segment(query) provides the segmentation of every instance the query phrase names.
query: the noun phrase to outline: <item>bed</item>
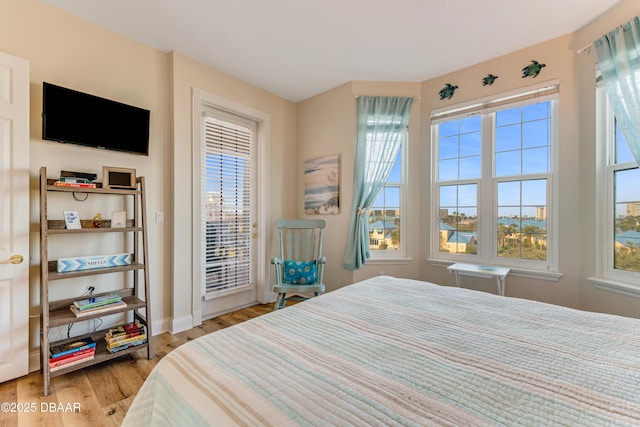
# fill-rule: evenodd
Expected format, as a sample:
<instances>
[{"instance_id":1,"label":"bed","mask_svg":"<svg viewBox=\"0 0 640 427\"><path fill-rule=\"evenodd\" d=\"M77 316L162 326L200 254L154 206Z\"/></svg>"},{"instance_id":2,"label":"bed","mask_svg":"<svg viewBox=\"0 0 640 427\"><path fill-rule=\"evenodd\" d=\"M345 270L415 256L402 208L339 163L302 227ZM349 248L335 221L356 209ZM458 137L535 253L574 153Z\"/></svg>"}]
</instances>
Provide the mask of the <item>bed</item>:
<instances>
[{"instance_id":1,"label":"bed","mask_svg":"<svg viewBox=\"0 0 640 427\"><path fill-rule=\"evenodd\" d=\"M640 320L590 312L419 281L379 276L216 332L183 345L163 358L145 381L125 417L123 426L269 425L278 427L295 425L316 426L487 426L491 425L520 426L640 426Z\"/></svg>"}]
</instances>

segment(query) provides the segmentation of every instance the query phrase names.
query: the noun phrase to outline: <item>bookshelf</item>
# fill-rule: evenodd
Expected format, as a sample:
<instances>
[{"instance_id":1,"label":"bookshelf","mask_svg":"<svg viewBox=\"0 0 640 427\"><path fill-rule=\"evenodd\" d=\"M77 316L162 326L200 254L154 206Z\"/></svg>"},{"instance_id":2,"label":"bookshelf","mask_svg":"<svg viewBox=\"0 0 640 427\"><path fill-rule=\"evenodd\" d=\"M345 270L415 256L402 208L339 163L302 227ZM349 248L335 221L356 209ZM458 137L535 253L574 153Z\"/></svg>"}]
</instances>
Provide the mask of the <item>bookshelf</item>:
<instances>
[{"instance_id":1,"label":"bookshelf","mask_svg":"<svg viewBox=\"0 0 640 427\"><path fill-rule=\"evenodd\" d=\"M55 179L48 179L46 168L42 167L40 171L40 253L41 257L40 280L40 299L41 303L40 322L40 336L41 368L45 395L49 395L51 378L122 356L142 349L146 349L148 359L153 359L151 320L149 315L149 282L145 195L145 177L137 177L136 189L80 188L54 186ZM57 260L49 258L49 239L62 239L66 236L79 235L89 239L100 239L100 235L107 235L112 233L133 234L131 246L132 263L124 265L64 272L57 272ZM90 195L117 195L128 198L133 198L132 211L127 213L128 218L124 227L110 229L110 220L104 219L100 228L94 228L92 219L81 219L82 229L65 229L65 220L49 219L47 204L49 197L66 195L71 197L73 193L86 193ZM49 300L49 287L55 282L73 278L106 274L126 274L133 271L133 280L122 282L128 284L117 290L92 294L93 297L116 293L120 295L127 306L105 312L76 317L69 308L73 302L88 297L80 295L70 295L65 299ZM105 335L109 328L54 342L49 341L51 329L119 313L123 313L132 321L138 321L145 325L147 332L147 342L115 353L110 353L106 350ZM94 359L51 372L49 364L50 348L86 337L91 337L96 343L96 351Z\"/></svg>"}]
</instances>

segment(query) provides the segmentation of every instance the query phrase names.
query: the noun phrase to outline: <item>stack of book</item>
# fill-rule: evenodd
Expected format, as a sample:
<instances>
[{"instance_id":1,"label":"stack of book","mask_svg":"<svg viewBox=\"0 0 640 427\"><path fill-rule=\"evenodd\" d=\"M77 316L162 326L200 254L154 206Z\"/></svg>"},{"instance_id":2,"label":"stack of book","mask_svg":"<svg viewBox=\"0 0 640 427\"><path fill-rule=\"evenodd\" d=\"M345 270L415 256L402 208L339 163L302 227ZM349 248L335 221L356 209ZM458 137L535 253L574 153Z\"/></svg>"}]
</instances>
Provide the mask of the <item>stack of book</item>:
<instances>
[{"instance_id":1,"label":"stack of book","mask_svg":"<svg viewBox=\"0 0 640 427\"><path fill-rule=\"evenodd\" d=\"M61 175L59 179L53 183L56 186L68 187L85 188L95 188L98 186L93 182L96 178L95 174L67 171L61 171Z\"/></svg>"},{"instance_id":2,"label":"stack of book","mask_svg":"<svg viewBox=\"0 0 640 427\"><path fill-rule=\"evenodd\" d=\"M141 323L136 321L125 325L121 325L111 329L106 333L105 338L107 345L107 349L110 353L114 353L133 347L138 346L147 342L147 334L145 326Z\"/></svg>"},{"instance_id":3,"label":"stack of book","mask_svg":"<svg viewBox=\"0 0 640 427\"><path fill-rule=\"evenodd\" d=\"M50 367L50 372L54 372L58 370L94 359L96 347L96 344L92 338L87 337L64 344L50 347L50 359L49 363Z\"/></svg>"},{"instance_id":4,"label":"stack of book","mask_svg":"<svg viewBox=\"0 0 640 427\"><path fill-rule=\"evenodd\" d=\"M102 314L111 311L117 310L126 307L126 303L122 300L122 296L115 293L112 294L100 296L72 302L74 303L70 305L70 310L74 313L76 317L79 317L91 315L99 313Z\"/></svg>"}]
</instances>

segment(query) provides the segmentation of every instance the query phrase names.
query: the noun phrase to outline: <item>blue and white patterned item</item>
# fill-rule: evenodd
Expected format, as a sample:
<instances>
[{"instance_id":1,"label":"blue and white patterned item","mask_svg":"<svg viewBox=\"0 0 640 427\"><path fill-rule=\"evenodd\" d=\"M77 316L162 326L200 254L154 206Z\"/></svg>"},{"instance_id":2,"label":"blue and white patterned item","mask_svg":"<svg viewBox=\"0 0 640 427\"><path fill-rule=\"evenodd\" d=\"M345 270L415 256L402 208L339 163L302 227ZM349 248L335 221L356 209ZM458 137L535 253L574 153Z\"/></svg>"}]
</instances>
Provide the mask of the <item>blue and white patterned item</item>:
<instances>
[{"instance_id":1,"label":"blue and white patterned item","mask_svg":"<svg viewBox=\"0 0 640 427\"><path fill-rule=\"evenodd\" d=\"M57 261L57 270L59 273L66 272L101 268L131 265L131 253L124 253L122 254L89 256L85 257L62 258Z\"/></svg>"},{"instance_id":2,"label":"blue and white patterned item","mask_svg":"<svg viewBox=\"0 0 640 427\"><path fill-rule=\"evenodd\" d=\"M301 284L305 285L314 284L317 279L317 270L316 261L304 261L284 260L284 282L290 284Z\"/></svg>"}]
</instances>

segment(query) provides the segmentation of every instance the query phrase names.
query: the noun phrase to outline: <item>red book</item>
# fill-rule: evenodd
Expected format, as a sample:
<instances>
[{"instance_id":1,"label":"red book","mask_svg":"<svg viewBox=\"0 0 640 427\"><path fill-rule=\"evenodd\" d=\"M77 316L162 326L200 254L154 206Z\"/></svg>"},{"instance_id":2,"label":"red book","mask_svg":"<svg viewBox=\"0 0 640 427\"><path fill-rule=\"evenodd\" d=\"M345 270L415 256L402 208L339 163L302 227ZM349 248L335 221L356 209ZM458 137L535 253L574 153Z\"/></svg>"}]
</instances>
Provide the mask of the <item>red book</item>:
<instances>
[{"instance_id":1,"label":"red book","mask_svg":"<svg viewBox=\"0 0 640 427\"><path fill-rule=\"evenodd\" d=\"M93 358L95 354L95 348L91 348L89 352L84 353L69 357L61 359L54 360L50 360L50 368L52 368L65 365L79 360Z\"/></svg>"},{"instance_id":2,"label":"red book","mask_svg":"<svg viewBox=\"0 0 640 427\"><path fill-rule=\"evenodd\" d=\"M65 182L57 181L53 183L56 186L65 187L86 188L96 188L96 184L90 183L92 184L86 183L77 183Z\"/></svg>"},{"instance_id":3,"label":"red book","mask_svg":"<svg viewBox=\"0 0 640 427\"><path fill-rule=\"evenodd\" d=\"M90 353L95 353L95 347L90 347L92 348L88 348L81 350L62 355L54 358L50 358L50 363L52 362L56 362L73 357L81 355L86 355Z\"/></svg>"},{"instance_id":4,"label":"red book","mask_svg":"<svg viewBox=\"0 0 640 427\"><path fill-rule=\"evenodd\" d=\"M94 359L94 354L91 354L91 355L83 357L79 359L63 364L58 365L51 367L50 365L50 372L54 372L71 366L87 362Z\"/></svg>"}]
</instances>

